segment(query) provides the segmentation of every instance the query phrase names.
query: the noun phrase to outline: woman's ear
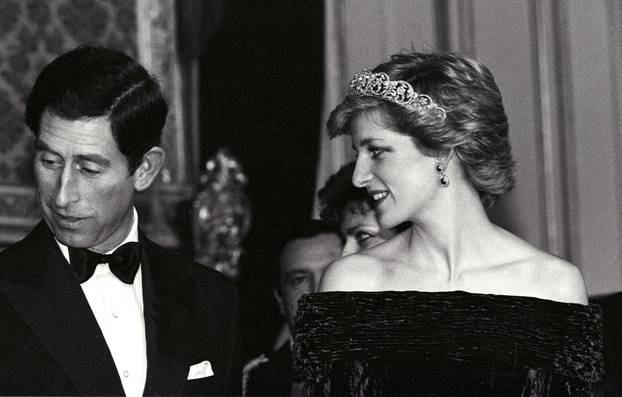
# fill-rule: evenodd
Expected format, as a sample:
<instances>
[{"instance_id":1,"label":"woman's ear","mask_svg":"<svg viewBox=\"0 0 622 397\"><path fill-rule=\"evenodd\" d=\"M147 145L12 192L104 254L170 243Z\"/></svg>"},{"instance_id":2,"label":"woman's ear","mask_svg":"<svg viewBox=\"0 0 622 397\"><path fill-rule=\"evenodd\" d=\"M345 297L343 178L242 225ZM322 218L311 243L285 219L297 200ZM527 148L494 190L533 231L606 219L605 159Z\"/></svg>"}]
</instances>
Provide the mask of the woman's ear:
<instances>
[{"instance_id":1,"label":"woman's ear","mask_svg":"<svg viewBox=\"0 0 622 397\"><path fill-rule=\"evenodd\" d=\"M155 145L144 154L141 162L133 175L134 181L134 187L136 191L144 191L152 184L164 163L166 155L163 149Z\"/></svg>"}]
</instances>

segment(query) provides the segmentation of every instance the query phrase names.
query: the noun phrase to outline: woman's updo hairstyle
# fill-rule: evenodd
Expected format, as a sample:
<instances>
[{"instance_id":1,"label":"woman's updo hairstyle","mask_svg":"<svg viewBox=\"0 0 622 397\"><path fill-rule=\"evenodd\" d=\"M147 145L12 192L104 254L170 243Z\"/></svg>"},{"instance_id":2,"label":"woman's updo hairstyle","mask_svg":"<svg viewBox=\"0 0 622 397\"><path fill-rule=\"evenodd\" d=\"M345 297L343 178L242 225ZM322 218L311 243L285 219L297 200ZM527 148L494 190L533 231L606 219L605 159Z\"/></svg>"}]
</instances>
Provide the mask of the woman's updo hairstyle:
<instances>
[{"instance_id":1,"label":"woman's updo hairstyle","mask_svg":"<svg viewBox=\"0 0 622 397\"><path fill-rule=\"evenodd\" d=\"M413 53L392 55L390 61L377 66L372 72L385 72L392 81L401 80L408 82L416 93L428 95L439 106L445 110L446 119L436 122L430 122L430 118L392 102L376 97L347 95L342 103L333 110L327 123L330 138L351 132L351 120L362 112L381 110L381 123L386 127L412 137L416 145L429 156L445 155L453 149L463 168L465 175L477 191L484 206L491 207L498 197L513 187L515 181L514 168L508 136L508 125L501 95L492 75L486 66L479 62L453 53Z\"/></svg>"}]
</instances>

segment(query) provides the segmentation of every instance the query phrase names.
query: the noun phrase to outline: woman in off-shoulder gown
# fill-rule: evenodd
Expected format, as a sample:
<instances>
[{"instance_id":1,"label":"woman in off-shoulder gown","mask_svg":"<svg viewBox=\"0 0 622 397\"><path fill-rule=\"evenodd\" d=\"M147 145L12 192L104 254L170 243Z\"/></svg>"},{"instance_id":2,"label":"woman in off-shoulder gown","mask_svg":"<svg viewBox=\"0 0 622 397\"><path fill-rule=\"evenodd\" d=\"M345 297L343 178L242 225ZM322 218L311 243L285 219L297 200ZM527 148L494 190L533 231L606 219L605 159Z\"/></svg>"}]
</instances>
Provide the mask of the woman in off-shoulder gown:
<instances>
[{"instance_id":1,"label":"woman in off-shoulder gown","mask_svg":"<svg viewBox=\"0 0 622 397\"><path fill-rule=\"evenodd\" d=\"M328 122L330 136L350 134L356 159L352 183L367 190L374 203L380 225L386 229L409 221L413 226L382 244L334 262L325 273L320 293L304 297L300 303L294 350L296 369L314 395L514 396L589 396L602 373L602 336L599 307L588 305L583 278L575 265L540 250L490 222L484 209L515 184L514 169L508 134L508 125L500 93L491 73L481 62L452 53L416 53L394 55L388 62L355 75L344 100L332 113Z\"/></svg>"}]
</instances>

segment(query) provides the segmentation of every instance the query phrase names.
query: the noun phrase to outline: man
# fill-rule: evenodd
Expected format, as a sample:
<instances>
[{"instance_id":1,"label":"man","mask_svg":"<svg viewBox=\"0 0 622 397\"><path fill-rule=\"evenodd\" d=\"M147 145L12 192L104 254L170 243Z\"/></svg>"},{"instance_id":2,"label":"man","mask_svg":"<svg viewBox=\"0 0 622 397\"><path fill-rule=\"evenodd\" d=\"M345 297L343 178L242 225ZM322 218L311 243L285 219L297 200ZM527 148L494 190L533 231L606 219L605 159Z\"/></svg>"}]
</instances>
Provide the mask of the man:
<instances>
[{"instance_id":1,"label":"man","mask_svg":"<svg viewBox=\"0 0 622 397\"><path fill-rule=\"evenodd\" d=\"M26 103L26 123L35 135L36 151L34 166L38 199L44 219L26 238L0 254L0 394L7 395L209 395L238 394L239 370L236 364L237 300L233 285L225 276L189 261L158 246L141 233L133 201L135 192L147 189L157 176L165 156L159 144L168 109L158 85L136 61L124 54L104 48L86 46L70 51L46 66L38 77Z\"/></svg>"},{"instance_id":2,"label":"man","mask_svg":"<svg viewBox=\"0 0 622 397\"><path fill-rule=\"evenodd\" d=\"M312 221L307 224L303 225L286 238L278 259L279 269L274 292L278 304L288 326L289 330L293 330L297 308L298 299L305 294L317 292L321 278L326 267L340 256L342 245L336 230L317 221ZM245 394L251 396L263 395L270 396L281 396L298 395L298 386L293 378L292 366L291 339L267 356L263 355L247 364L244 373L246 380Z\"/></svg>"}]
</instances>

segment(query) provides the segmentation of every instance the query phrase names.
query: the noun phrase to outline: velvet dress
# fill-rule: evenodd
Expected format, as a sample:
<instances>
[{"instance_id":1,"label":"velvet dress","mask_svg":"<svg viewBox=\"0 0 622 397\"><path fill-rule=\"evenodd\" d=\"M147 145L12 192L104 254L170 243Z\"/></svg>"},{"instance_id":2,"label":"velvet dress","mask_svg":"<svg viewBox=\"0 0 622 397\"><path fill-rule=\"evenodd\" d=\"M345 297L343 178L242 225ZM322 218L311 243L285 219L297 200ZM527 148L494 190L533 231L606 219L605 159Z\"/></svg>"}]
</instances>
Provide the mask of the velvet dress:
<instances>
[{"instance_id":1,"label":"velvet dress","mask_svg":"<svg viewBox=\"0 0 622 397\"><path fill-rule=\"evenodd\" d=\"M384 292L331 292L306 295L299 302L294 349L294 364L296 376L304 381L312 395L334 396L590 396L603 371L601 310L599 306L562 303L530 297L478 294L459 291L445 292L388 291Z\"/></svg>"}]
</instances>

